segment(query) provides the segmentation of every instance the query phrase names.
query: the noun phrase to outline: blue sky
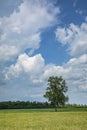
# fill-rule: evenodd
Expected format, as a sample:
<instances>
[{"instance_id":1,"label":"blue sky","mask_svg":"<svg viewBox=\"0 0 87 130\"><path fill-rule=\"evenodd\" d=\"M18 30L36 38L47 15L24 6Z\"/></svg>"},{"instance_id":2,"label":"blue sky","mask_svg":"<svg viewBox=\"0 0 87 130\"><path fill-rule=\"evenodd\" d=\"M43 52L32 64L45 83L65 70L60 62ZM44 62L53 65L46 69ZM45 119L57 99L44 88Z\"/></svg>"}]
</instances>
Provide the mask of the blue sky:
<instances>
[{"instance_id":1,"label":"blue sky","mask_svg":"<svg viewBox=\"0 0 87 130\"><path fill-rule=\"evenodd\" d=\"M43 95L45 92L48 78L53 75L56 76L62 76L66 81L68 86L68 90L67 94L69 97L69 103L87 104L87 9L86 4L87 6L87 1L83 0L25 0L0 0L0 101L7 101L12 100L10 101L16 100L45 101Z\"/></svg>"}]
</instances>

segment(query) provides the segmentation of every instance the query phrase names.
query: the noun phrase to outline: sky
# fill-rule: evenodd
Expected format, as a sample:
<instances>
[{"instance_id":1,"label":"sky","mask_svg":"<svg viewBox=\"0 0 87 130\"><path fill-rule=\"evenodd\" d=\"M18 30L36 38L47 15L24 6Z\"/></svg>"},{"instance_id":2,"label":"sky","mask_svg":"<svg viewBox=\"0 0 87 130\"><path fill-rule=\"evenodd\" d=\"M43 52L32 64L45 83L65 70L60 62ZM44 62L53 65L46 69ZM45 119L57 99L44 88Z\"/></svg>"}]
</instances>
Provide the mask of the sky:
<instances>
[{"instance_id":1,"label":"sky","mask_svg":"<svg viewBox=\"0 0 87 130\"><path fill-rule=\"evenodd\" d=\"M46 93L47 81L50 76L62 76L66 81L68 88L67 94L69 98L68 103L77 104L87 104L87 1L85 0L0 0L0 101L14 101L21 100L28 101L26 100L33 101L45 101L47 100L42 96Z\"/></svg>"}]
</instances>

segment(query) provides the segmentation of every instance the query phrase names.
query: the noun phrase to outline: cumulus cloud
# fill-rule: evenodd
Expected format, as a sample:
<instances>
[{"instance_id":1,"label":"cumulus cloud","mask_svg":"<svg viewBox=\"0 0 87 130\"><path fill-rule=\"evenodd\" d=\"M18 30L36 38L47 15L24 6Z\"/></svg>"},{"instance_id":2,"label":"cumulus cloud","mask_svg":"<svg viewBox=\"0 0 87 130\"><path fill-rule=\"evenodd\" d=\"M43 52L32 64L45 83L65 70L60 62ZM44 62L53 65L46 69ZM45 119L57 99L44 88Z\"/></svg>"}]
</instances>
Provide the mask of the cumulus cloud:
<instances>
[{"instance_id":1,"label":"cumulus cloud","mask_svg":"<svg viewBox=\"0 0 87 130\"><path fill-rule=\"evenodd\" d=\"M44 87L45 87L45 83L42 79L41 77L43 73L44 67L45 66L43 56L42 58L41 54L37 54L37 55L31 57L29 56L25 53L21 54L18 58L16 63L11 65L9 68L4 71L5 79L5 80L7 83L6 87L8 88L4 90L3 89L5 89L0 87L0 90L2 90L3 90L4 94L6 94L6 97L2 95L3 100L9 100L9 94L10 96L10 101L11 99L13 100L17 100L16 97L21 100L25 100L30 98L30 100L37 100L34 98L39 98L38 100L42 99L43 101L43 96L42 96L45 90ZM1 91L0 91L0 93L3 92ZM7 90L7 92L4 91ZM21 95L20 93L21 91Z\"/></svg>"},{"instance_id":2,"label":"cumulus cloud","mask_svg":"<svg viewBox=\"0 0 87 130\"><path fill-rule=\"evenodd\" d=\"M15 65L11 65L6 75L6 79L9 79L9 77L14 76L14 77L18 77L20 74L25 73L26 73L32 77L33 74L34 76L40 73L41 73L42 69L43 71L44 64L44 60L40 54L38 54L32 57L30 57L25 53L23 54L21 54L18 58L17 63Z\"/></svg>"},{"instance_id":3,"label":"cumulus cloud","mask_svg":"<svg viewBox=\"0 0 87 130\"><path fill-rule=\"evenodd\" d=\"M28 99L28 95L36 95L34 94L40 95L42 91L46 90L44 89L39 89L40 86L44 86L43 83L44 85L42 78L42 71L44 71L44 60L42 56L40 54L30 57L33 53L36 48L37 50L40 46L41 38L41 33L47 28L55 25L58 21L57 16L60 12L60 11L59 7L55 6L53 2L49 2L49 0L43 1L45 0L21 0L19 3L17 0L17 8L13 3L14 7L14 9L12 5L11 7L13 8L9 13L9 8L7 12L6 11L2 12L4 13L0 18L0 63L3 63L3 67L0 71L0 94L2 98L1 100L12 100L10 99L16 100L16 97L20 97L18 98L23 100ZM7 82L6 86L2 87L3 82ZM5 2L6 6L5 10L6 9L8 8L7 5L9 2L9 0L7 4L7 2ZM26 50L29 51L28 55L26 54ZM27 86L31 87L30 88L29 91ZM18 90L22 91L20 95L20 93ZM34 90L30 89L34 87ZM34 86L38 86L38 88L36 87ZM14 63L14 64L11 63L15 62ZM5 80L4 78L5 75ZM19 88L21 85L20 89ZM28 91L25 90L27 89Z\"/></svg>"},{"instance_id":4,"label":"cumulus cloud","mask_svg":"<svg viewBox=\"0 0 87 130\"><path fill-rule=\"evenodd\" d=\"M5 61L9 60L13 57L18 54L18 50L15 46L1 45L0 48L0 61Z\"/></svg>"},{"instance_id":5,"label":"cumulus cloud","mask_svg":"<svg viewBox=\"0 0 87 130\"><path fill-rule=\"evenodd\" d=\"M72 23L68 26L70 27L63 27L65 28L59 27L57 28L56 33L56 37L59 42L65 45L66 44L68 44L69 48L68 46L68 50L70 54L71 55L77 57L78 57L84 54L87 54L87 23L86 21L79 26L76 25Z\"/></svg>"},{"instance_id":6,"label":"cumulus cloud","mask_svg":"<svg viewBox=\"0 0 87 130\"><path fill-rule=\"evenodd\" d=\"M45 64L45 61L41 54L38 54L34 56L28 56L25 52L18 57L17 62L13 64L4 71L5 79L5 80L8 84L6 85L7 89L2 87L0 93L3 91L7 96L6 97L2 95L2 98L8 100L9 100L9 98L13 100L16 100L16 97L21 100L41 100L43 101L44 99L42 95L46 92L45 91L47 85L47 81L50 75L51 76L63 76L63 77L66 81L68 86L69 92L68 94L70 98L71 99L75 100L74 104L75 103L79 93L81 94L81 92L86 92L87 90L87 54L81 55L80 57L71 59L66 63L62 66L60 66L53 64ZM11 96L10 92L11 93L13 94ZM10 94L10 97L9 96L8 94ZM14 94L13 92L14 90ZM21 95L20 93L21 91ZM72 100L71 101L72 103Z\"/></svg>"},{"instance_id":7,"label":"cumulus cloud","mask_svg":"<svg viewBox=\"0 0 87 130\"><path fill-rule=\"evenodd\" d=\"M60 75L61 77L61 74L64 78L65 79L68 81L73 82L71 81L75 82L74 81L76 82L77 81L79 82L77 83L82 82L84 83L84 79L86 82L87 78L87 72L86 74L87 70L86 68L87 64L87 55L82 55L81 57L77 58L73 58L71 59L66 63L62 66L50 65L46 66L46 68L44 74L45 77L49 77L49 75ZM79 83L77 86L79 87Z\"/></svg>"},{"instance_id":8,"label":"cumulus cloud","mask_svg":"<svg viewBox=\"0 0 87 130\"><path fill-rule=\"evenodd\" d=\"M5 61L10 59L14 57L15 56L19 55L25 51L25 50L29 48L32 49L32 53L35 49L38 49L40 45L41 37L40 38L41 32L41 30L45 28L49 27L55 24L57 19L56 20L56 15L60 13L60 12L59 8L54 6L53 3L46 2L38 0L24 0L24 2L20 4L19 8L18 6L18 11L16 10L14 10L10 16L6 17L7 16L1 17L0 18L0 51L0 55L4 58L0 59L0 60ZM5 50L2 49L5 47ZM3 56L4 55L6 56Z\"/></svg>"},{"instance_id":9,"label":"cumulus cloud","mask_svg":"<svg viewBox=\"0 0 87 130\"><path fill-rule=\"evenodd\" d=\"M61 44L65 46L66 44L68 48L67 50L70 55L74 57L72 58L66 63L62 66L61 65L61 69L58 70L59 74L63 75L63 76L66 80L68 84L69 88L69 95L70 99L72 98L74 102L77 102L77 100L79 104L82 99L80 97L82 96L82 92L86 93L87 91L87 21L85 17L85 22L84 22L80 25L79 26L74 24L75 23L71 23L68 27L58 27L56 31L56 37L58 41L58 43L60 42ZM84 94L83 99L85 100L87 98L86 94ZM71 101L72 103L72 100Z\"/></svg>"},{"instance_id":10,"label":"cumulus cloud","mask_svg":"<svg viewBox=\"0 0 87 130\"><path fill-rule=\"evenodd\" d=\"M56 76L61 76L61 75L65 78L71 87L72 85L73 84L77 87L80 88L81 88L82 85L82 89L84 88L86 89L85 85L87 82L87 67L86 69L87 63L87 56L86 54L81 56L82 57L77 58L73 58L68 61L67 63L62 66L58 66L53 64L50 64L46 65L44 60L42 56L40 55L42 54L38 54L32 57L30 57L26 54L21 54L23 55L20 55L18 59L16 64L15 65L11 65L7 72L6 73L6 78L8 79L7 77L11 78L12 76L16 77L18 76L19 78L21 73L23 77L24 74L27 74L28 76L32 81L32 83L36 83L38 84L42 82L46 83L45 82L47 81L48 77L53 75ZM73 80L73 83L72 82Z\"/></svg>"},{"instance_id":11,"label":"cumulus cloud","mask_svg":"<svg viewBox=\"0 0 87 130\"><path fill-rule=\"evenodd\" d=\"M5 99L7 100L12 99L16 100L16 96L17 97L22 100L26 100L29 97L36 100L36 96L40 100L45 91L46 86L48 77L53 75L56 76L63 76L63 77L67 82L68 86L71 91L70 95L74 96L74 89L78 89L77 93L79 90L87 91L87 37L87 17L85 18L85 22L78 26L72 23L67 27L61 28L63 27L58 27L56 31L56 37L58 41L64 45L68 44L68 51L74 58L70 59L68 62L61 66L60 66L53 64L46 64L44 59L41 54L39 54L32 56L32 54L34 50L39 48L40 46L41 38L41 34L44 29L52 26L55 25L58 20L56 16L60 13L60 9L51 2L51 3L47 1L41 0L24 0L20 5L17 10L14 9L10 15L2 17L0 17L0 62L3 62L3 66L0 70L0 94L3 100ZM10 61L16 57L15 62L9 62L9 66L8 64L2 61ZM2 87L2 85L6 82L7 82L6 86ZM30 50L28 54L26 54L26 50ZM4 77L5 75L5 79L4 81Z\"/></svg>"}]
</instances>

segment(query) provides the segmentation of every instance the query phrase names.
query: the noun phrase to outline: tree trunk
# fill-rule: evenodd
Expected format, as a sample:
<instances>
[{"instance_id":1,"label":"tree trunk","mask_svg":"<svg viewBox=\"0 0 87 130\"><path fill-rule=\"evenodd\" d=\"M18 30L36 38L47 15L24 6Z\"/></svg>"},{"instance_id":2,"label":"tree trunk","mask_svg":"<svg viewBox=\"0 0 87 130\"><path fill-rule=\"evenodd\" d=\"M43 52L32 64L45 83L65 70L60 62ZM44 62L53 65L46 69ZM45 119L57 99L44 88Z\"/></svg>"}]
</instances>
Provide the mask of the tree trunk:
<instances>
[{"instance_id":1,"label":"tree trunk","mask_svg":"<svg viewBox=\"0 0 87 130\"><path fill-rule=\"evenodd\" d=\"M57 108L55 108L55 112L57 112Z\"/></svg>"},{"instance_id":2,"label":"tree trunk","mask_svg":"<svg viewBox=\"0 0 87 130\"><path fill-rule=\"evenodd\" d=\"M55 112L57 112L57 106L55 104Z\"/></svg>"}]
</instances>

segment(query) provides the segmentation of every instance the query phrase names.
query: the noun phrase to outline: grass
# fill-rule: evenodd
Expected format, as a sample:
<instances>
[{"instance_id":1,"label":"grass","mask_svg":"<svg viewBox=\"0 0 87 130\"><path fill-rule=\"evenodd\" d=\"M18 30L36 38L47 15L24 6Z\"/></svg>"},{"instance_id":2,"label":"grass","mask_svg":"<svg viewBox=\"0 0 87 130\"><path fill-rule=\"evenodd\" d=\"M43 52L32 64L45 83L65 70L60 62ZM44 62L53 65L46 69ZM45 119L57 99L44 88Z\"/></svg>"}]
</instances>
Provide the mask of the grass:
<instances>
[{"instance_id":1,"label":"grass","mask_svg":"<svg viewBox=\"0 0 87 130\"><path fill-rule=\"evenodd\" d=\"M87 130L87 109L72 109L74 110L68 109L59 109L58 112L54 112L54 110L52 109L32 109L30 110L0 110L0 130Z\"/></svg>"}]
</instances>

